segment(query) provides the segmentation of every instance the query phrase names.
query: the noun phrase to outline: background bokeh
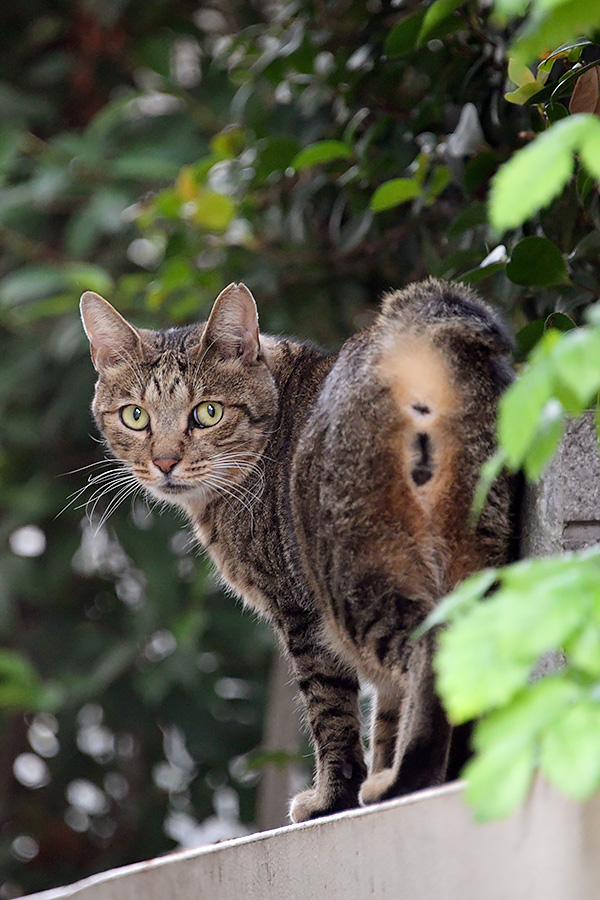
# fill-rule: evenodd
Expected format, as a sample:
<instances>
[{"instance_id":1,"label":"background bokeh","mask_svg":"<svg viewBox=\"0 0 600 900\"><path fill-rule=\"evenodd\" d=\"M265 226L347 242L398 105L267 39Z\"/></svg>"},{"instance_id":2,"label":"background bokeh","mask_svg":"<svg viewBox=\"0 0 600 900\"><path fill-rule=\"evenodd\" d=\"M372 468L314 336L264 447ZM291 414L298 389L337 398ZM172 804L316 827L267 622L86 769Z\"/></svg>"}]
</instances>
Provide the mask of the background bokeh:
<instances>
[{"instance_id":1,"label":"background bokeh","mask_svg":"<svg viewBox=\"0 0 600 900\"><path fill-rule=\"evenodd\" d=\"M485 202L495 169L554 117L567 116L570 88L552 100L553 110L507 102L506 48L512 30L492 24L488 3L446 3L421 41L425 3L376 0L215 0L211 4L188 0L7 0L0 16L0 900L63 883L99 870L252 830L260 820L255 787L269 767L299 765L286 747L262 752L268 676L275 655L270 631L221 592L208 563L196 554L182 521L140 501L124 503L98 528L111 497L101 498L89 522L85 507L104 456L89 411L94 375L76 306L82 290L98 290L138 325L157 327L205 318L217 293L232 280L245 280L257 298L263 330L288 332L332 346L369 321L382 292L428 274L474 283L520 332L521 353L534 342L545 316L558 309L578 322L583 306L599 294L599 197L592 180L578 170L561 196L526 225L501 237L487 223ZM598 60L598 47L588 41L573 58L560 57L549 75L553 85L578 61ZM544 237L545 263L535 254L506 268L515 248L531 236ZM376 190L399 177L390 197ZM300 770L311 768L300 747Z\"/></svg>"}]
</instances>

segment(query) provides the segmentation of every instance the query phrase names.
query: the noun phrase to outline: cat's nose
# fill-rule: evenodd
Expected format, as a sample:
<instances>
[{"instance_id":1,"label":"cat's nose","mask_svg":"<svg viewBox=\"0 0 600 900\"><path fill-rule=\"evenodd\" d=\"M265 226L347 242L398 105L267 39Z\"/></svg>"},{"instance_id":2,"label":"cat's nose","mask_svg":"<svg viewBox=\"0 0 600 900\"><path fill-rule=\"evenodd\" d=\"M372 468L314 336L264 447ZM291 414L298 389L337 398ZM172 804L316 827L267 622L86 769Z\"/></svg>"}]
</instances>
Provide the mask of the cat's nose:
<instances>
[{"instance_id":1,"label":"cat's nose","mask_svg":"<svg viewBox=\"0 0 600 900\"><path fill-rule=\"evenodd\" d=\"M167 457L161 458L153 459L153 463L165 474L170 473L175 466L181 459L181 457Z\"/></svg>"}]
</instances>

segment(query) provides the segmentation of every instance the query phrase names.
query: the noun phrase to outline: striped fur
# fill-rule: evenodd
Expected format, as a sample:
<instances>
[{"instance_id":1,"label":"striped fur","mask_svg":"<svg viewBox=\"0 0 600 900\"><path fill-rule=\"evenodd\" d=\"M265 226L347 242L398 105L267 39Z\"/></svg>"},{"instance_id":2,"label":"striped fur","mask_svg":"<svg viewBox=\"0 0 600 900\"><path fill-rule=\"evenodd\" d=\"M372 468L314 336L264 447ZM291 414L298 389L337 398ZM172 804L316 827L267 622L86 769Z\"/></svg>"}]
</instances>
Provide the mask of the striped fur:
<instances>
[{"instance_id":1,"label":"striped fur","mask_svg":"<svg viewBox=\"0 0 600 900\"><path fill-rule=\"evenodd\" d=\"M218 297L208 323L165 332L136 330L99 296L84 294L82 313L99 376L92 410L111 450L148 492L183 509L229 587L270 620L288 657L305 708L316 756L315 786L292 800L291 818L299 821L439 783L445 778L451 732L434 690L431 662L433 635L413 643L411 633L444 594L472 570L506 561L510 539L511 483L505 475L496 480L476 529L469 527L469 510L480 466L493 452L497 401L512 376L507 360L511 343L492 312L465 289L430 280L386 297L375 324L348 341L337 355L289 339L259 336L254 300L244 285L231 285ZM371 682L375 690L369 773L361 738L358 702L359 680ZM202 401L217 401L225 408L222 420L211 428L194 427L190 412ZM118 411L129 403L145 408L151 423L145 431L128 430ZM152 460L171 459L173 469L166 473Z\"/></svg>"}]
</instances>

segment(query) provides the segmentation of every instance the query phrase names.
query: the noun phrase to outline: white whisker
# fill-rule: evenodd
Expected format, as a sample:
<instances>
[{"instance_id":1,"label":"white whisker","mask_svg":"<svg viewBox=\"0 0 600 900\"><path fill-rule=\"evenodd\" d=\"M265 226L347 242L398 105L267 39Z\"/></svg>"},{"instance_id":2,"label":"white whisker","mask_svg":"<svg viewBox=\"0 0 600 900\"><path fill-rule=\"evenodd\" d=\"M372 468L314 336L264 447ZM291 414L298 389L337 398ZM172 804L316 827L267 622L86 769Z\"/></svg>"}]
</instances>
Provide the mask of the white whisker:
<instances>
[{"instance_id":1,"label":"white whisker","mask_svg":"<svg viewBox=\"0 0 600 900\"><path fill-rule=\"evenodd\" d=\"M101 460L96 461L89 464L60 474L58 477L64 477L84 471L93 468L106 465L111 463L115 464L116 460L113 458L108 458L108 457Z\"/></svg>"}]
</instances>

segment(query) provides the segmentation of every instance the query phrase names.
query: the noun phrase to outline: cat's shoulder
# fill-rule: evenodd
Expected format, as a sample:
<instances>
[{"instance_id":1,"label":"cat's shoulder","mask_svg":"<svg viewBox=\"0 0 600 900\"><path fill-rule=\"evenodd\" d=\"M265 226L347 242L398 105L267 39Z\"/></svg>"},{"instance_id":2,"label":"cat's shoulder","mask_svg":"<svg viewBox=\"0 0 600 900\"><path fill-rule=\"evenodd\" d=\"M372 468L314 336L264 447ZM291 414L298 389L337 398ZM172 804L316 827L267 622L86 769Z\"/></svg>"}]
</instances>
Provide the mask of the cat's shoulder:
<instances>
[{"instance_id":1,"label":"cat's shoulder","mask_svg":"<svg viewBox=\"0 0 600 900\"><path fill-rule=\"evenodd\" d=\"M311 341L302 340L287 336L279 336L261 333L260 339L261 349L261 357L278 381L285 381L294 376L301 378L309 377L314 373L320 373L328 371L334 364L338 353L328 350Z\"/></svg>"}]
</instances>

